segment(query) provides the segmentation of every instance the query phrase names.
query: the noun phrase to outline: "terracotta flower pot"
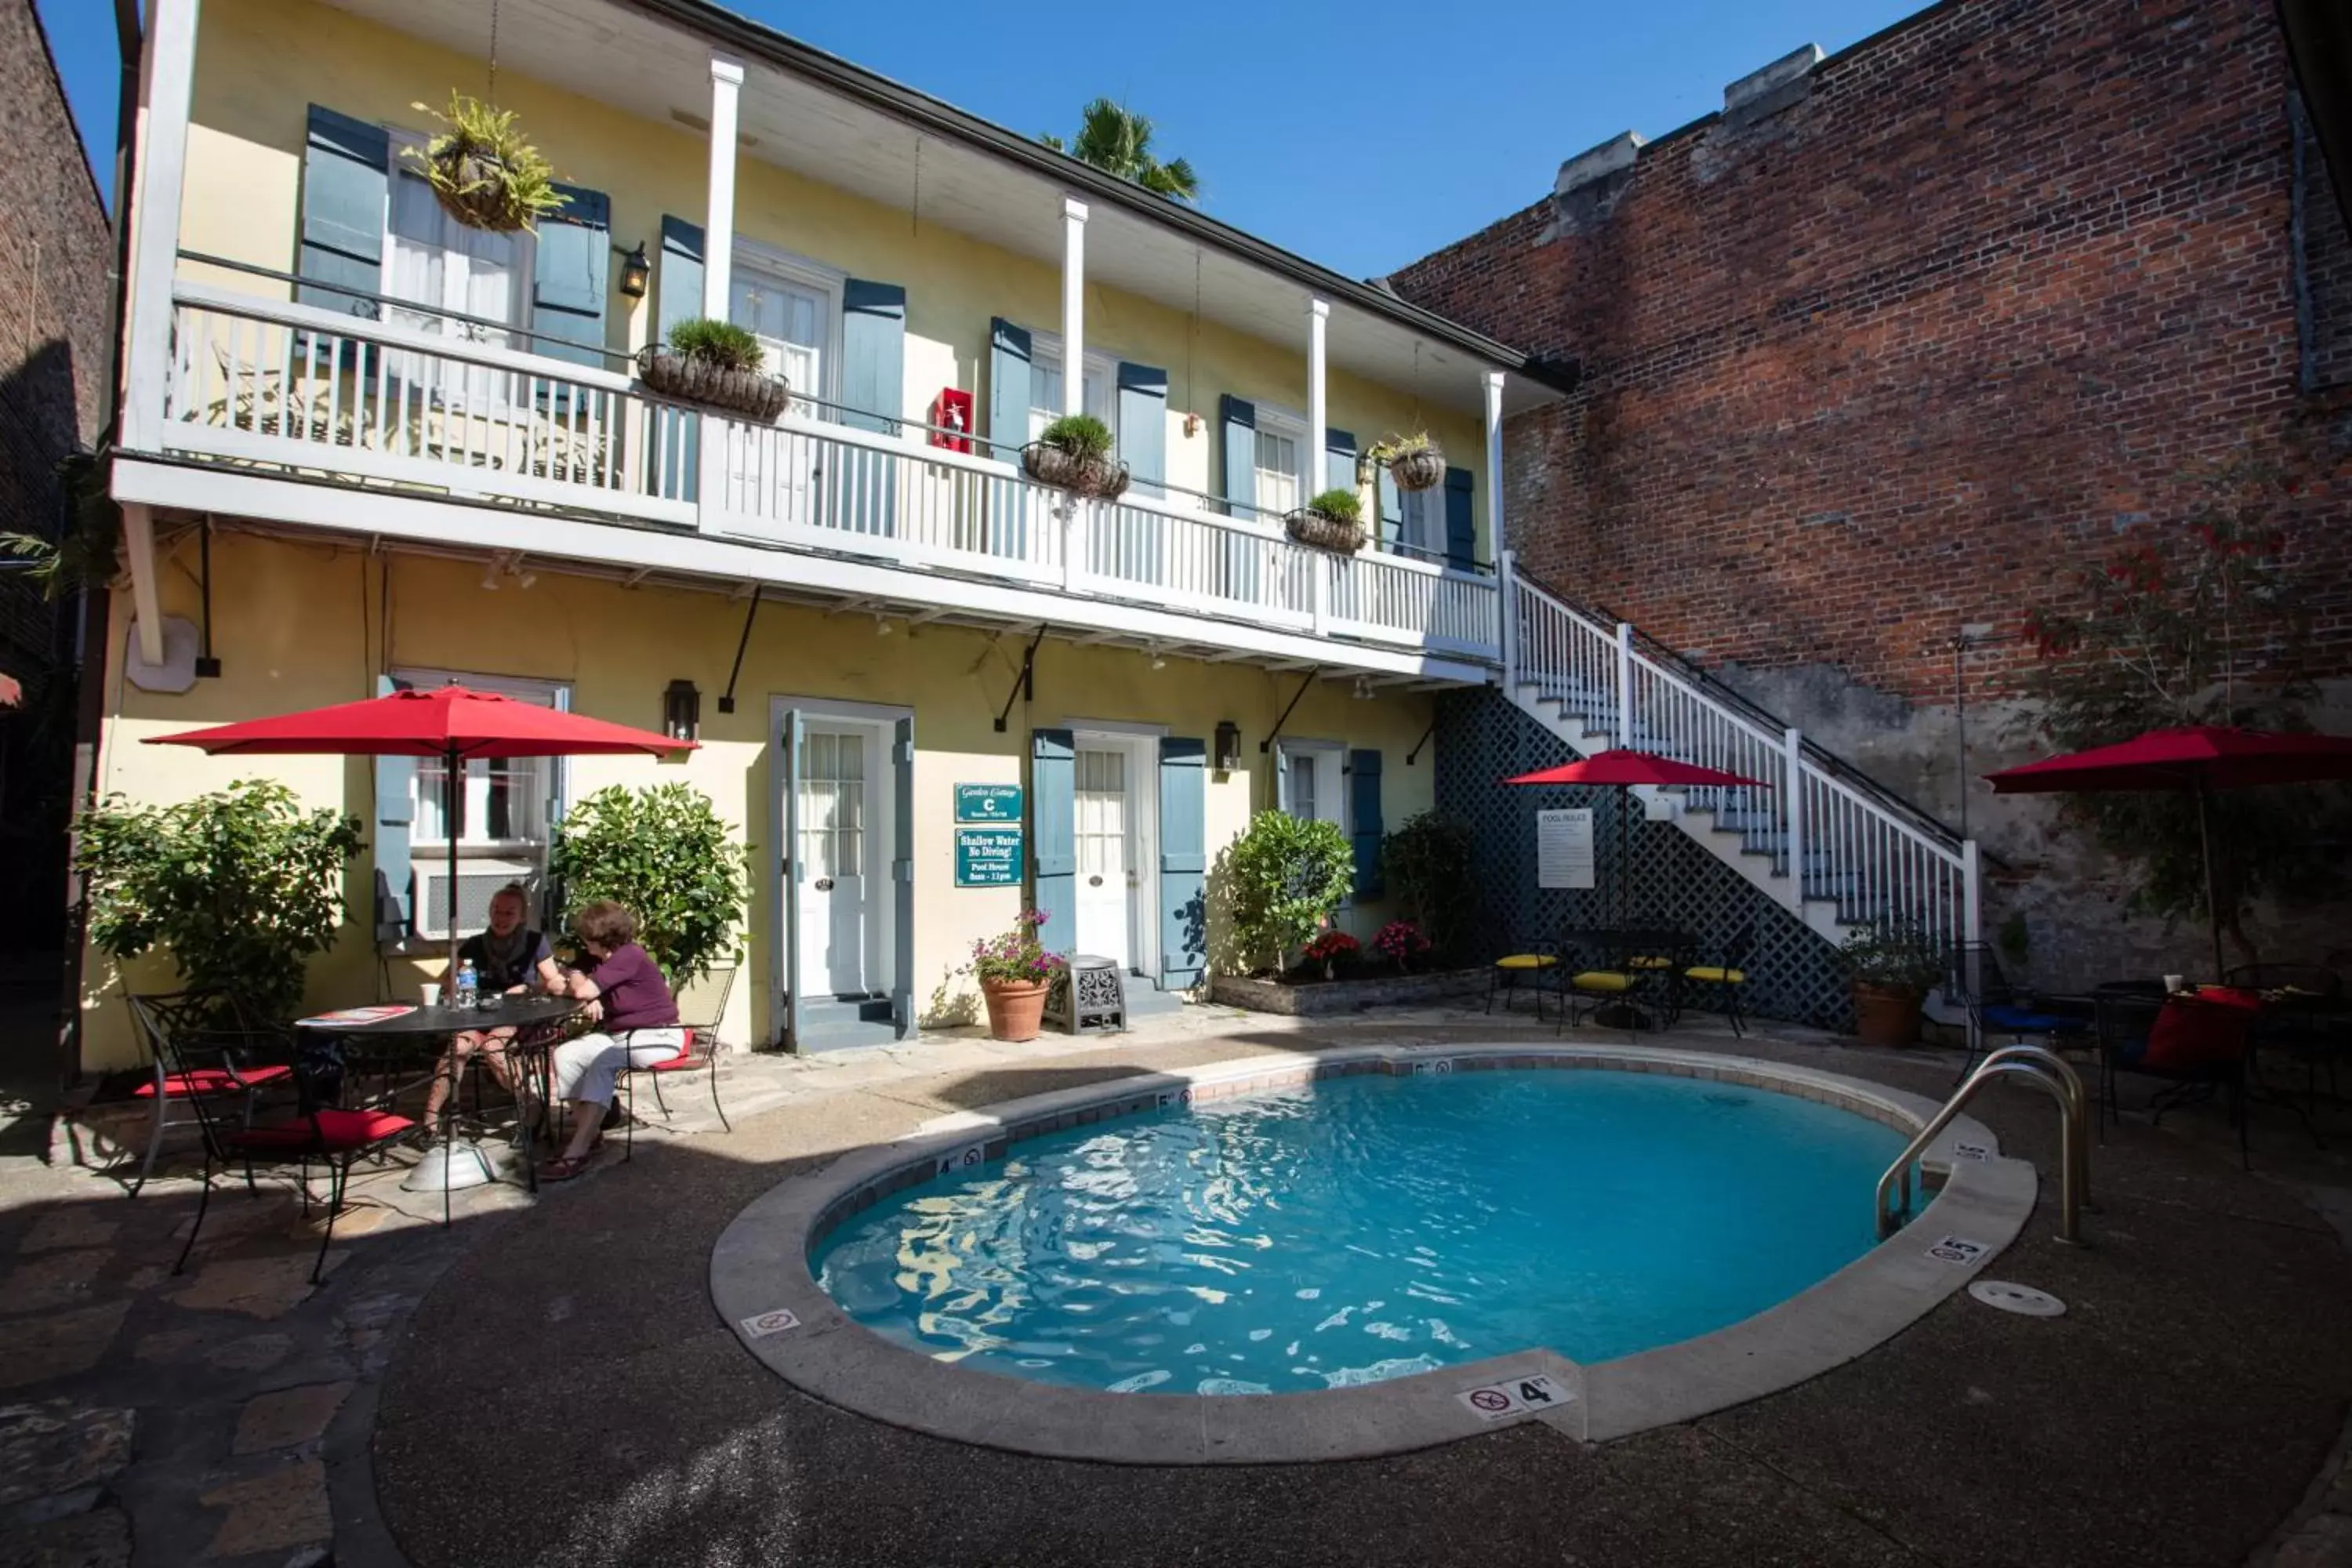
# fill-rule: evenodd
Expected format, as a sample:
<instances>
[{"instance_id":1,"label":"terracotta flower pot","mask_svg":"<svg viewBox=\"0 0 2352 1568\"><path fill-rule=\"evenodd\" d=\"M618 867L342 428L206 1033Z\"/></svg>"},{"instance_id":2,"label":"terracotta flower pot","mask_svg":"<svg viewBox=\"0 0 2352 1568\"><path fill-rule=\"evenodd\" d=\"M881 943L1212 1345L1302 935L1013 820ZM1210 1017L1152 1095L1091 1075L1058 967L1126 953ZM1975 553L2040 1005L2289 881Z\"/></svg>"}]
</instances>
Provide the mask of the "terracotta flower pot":
<instances>
[{"instance_id":1,"label":"terracotta flower pot","mask_svg":"<svg viewBox=\"0 0 2352 1568\"><path fill-rule=\"evenodd\" d=\"M1857 981L1853 984L1857 1035L1864 1044L1895 1047L1908 1047L1916 1041L1925 997L1916 991L1878 986Z\"/></svg>"},{"instance_id":2,"label":"terracotta flower pot","mask_svg":"<svg viewBox=\"0 0 2352 1568\"><path fill-rule=\"evenodd\" d=\"M981 985L986 1005L992 1037L1002 1041L1025 1041L1037 1037L1042 1033L1043 1015L1050 985L1044 982L1024 983L982 979Z\"/></svg>"}]
</instances>

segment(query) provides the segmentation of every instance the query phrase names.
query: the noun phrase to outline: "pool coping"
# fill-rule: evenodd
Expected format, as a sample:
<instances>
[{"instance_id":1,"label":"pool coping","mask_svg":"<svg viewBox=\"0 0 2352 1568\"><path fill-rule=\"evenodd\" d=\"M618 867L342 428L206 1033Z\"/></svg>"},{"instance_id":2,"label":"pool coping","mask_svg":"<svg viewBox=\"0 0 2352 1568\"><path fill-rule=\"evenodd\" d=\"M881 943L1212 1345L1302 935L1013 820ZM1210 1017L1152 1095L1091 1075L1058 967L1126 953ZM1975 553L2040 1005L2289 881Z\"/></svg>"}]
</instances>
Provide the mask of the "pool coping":
<instances>
[{"instance_id":1,"label":"pool coping","mask_svg":"<svg viewBox=\"0 0 2352 1568\"><path fill-rule=\"evenodd\" d=\"M958 1166L1001 1157L1013 1142L1105 1119L1369 1071L1399 1075L1516 1068L1592 1068L1656 1072L1733 1083L1826 1103L1913 1133L1937 1112L1937 1102L1865 1080L1749 1058L1639 1046L1494 1043L1274 1052L1108 1079L929 1120L901 1138L854 1151L820 1170L783 1181L741 1209L713 1245L709 1279L714 1306L753 1356L801 1392L849 1411L932 1436L1041 1457L1141 1465L1290 1463L1370 1458L1429 1447L1535 1419L1580 1440L1599 1442L1693 1418L1790 1387L1866 1353L1960 1289L2022 1231L2039 1187L2032 1163L2002 1155L1991 1130L1964 1114L1930 1144L1920 1163L1943 1184L1906 1231L1783 1302L1706 1335L1587 1366L1538 1348L1354 1387L1274 1394L1142 1396L1064 1387L942 1362L895 1344L852 1321L818 1285L806 1262L812 1242L856 1212ZM1507 1394L1536 1375L1562 1397L1537 1408ZM1470 1394L1500 1386L1509 1408L1490 1418L1471 1405Z\"/></svg>"}]
</instances>

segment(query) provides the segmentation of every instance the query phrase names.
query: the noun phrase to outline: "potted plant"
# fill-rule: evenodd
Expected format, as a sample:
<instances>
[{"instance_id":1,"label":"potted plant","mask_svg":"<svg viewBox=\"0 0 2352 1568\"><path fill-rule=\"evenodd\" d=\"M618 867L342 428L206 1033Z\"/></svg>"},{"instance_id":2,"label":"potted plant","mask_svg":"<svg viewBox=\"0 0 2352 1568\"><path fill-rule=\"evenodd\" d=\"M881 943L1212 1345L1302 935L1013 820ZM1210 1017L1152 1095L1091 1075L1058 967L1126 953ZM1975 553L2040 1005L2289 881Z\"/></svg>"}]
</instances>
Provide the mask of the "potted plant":
<instances>
[{"instance_id":1,"label":"potted plant","mask_svg":"<svg viewBox=\"0 0 2352 1568\"><path fill-rule=\"evenodd\" d=\"M639 378L646 387L660 395L740 413L756 423L770 423L784 411L791 398L790 387L783 378L766 374L764 351L756 336L746 328L708 318L690 318L673 324L667 343L649 343L637 356Z\"/></svg>"},{"instance_id":2,"label":"potted plant","mask_svg":"<svg viewBox=\"0 0 2352 1568\"><path fill-rule=\"evenodd\" d=\"M1316 495L1304 507L1288 514L1285 521L1290 537L1301 543L1341 554L1356 552L1366 542L1367 535L1361 518L1361 501L1354 492L1334 488Z\"/></svg>"},{"instance_id":3,"label":"potted plant","mask_svg":"<svg viewBox=\"0 0 2352 1568\"><path fill-rule=\"evenodd\" d=\"M1048 916L1045 910L1028 910L1018 914L1012 927L999 936L974 942L970 971L976 975L985 1002L992 1038L1024 1042L1041 1034L1044 1010L1050 991L1067 973L1064 957L1045 951L1036 933Z\"/></svg>"},{"instance_id":4,"label":"potted plant","mask_svg":"<svg viewBox=\"0 0 2352 1568\"><path fill-rule=\"evenodd\" d=\"M1388 922L1376 935L1372 943L1375 949L1395 964L1400 974L1410 973L1414 963L1425 958L1431 952L1433 944L1416 924L1409 921L1400 920Z\"/></svg>"},{"instance_id":5,"label":"potted plant","mask_svg":"<svg viewBox=\"0 0 2352 1568\"><path fill-rule=\"evenodd\" d=\"M1424 431L1406 435L1392 435L1367 448L1365 456L1369 461L1386 464L1399 490L1420 491L1433 488L1444 481L1445 467L1444 453Z\"/></svg>"},{"instance_id":6,"label":"potted plant","mask_svg":"<svg viewBox=\"0 0 2352 1568\"><path fill-rule=\"evenodd\" d=\"M342 889L347 867L362 844L359 821L323 807L305 812L281 783L255 780L171 806L140 806L116 795L89 808L79 819L76 868L86 879L91 942L117 961L129 961L159 945L168 951L184 989L221 994L251 1019L281 1022L294 1017L303 996L306 961L332 945L344 921Z\"/></svg>"},{"instance_id":7,"label":"potted plant","mask_svg":"<svg viewBox=\"0 0 2352 1568\"><path fill-rule=\"evenodd\" d=\"M1064 416L1046 426L1036 439L1022 448L1022 468L1033 480L1085 498L1117 500L1129 483L1128 467L1112 459L1113 437L1102 421L1087 415Z\"/></svg>"},{"instance_id":8,"label":"potted plant","mask_svg":"<svg viewBox=\"0 0 2352 1568\"><path fill-rule=\"evenodd\" d=\"M633 789L615 784L595 792L569 808L556 830L550 858L550 873L562 886L566 904L574 909L603 899L619 902L635 914L642 944L677 991L721 963L739 960L745 895L746 853L706 795L682 783Z\"/></svg>"},{"instance_id":9,"label":"potted plant","mask_svg":"<svg viewBox=\"0 0 2352 1568\"><path fill-rule=\"evenodd\" d=\"M515 111L496 109L468 96L453 92L446 113L419 101L412 107L441 121L446 128L422 149L405 148L403 155L420 166L444 209L464 226L490 232L534 231L539 219L562 208L571 198L554 189L552 166L518 129Z\"/></svg>"},{"instance_id":10,"label":"potted plant","mask_svg":"<svg viewBox=\"0 0 2352 1568\"><path fill-rule=\"evenodd\" d=\"M1945 976L1944 956L1921 928L1909 922L1879 922L1852 933L1842 946L1841 954L1851 973L1859 1038L1867 1044L1899 1047L1912 1044L1916 1038L1925 996Z\"/></svg>"},{"instance_id":11,"label":"potted plant","mask_svg":"<svg viewBox=\"0 0 2352 1568\"><path fill-rule=\"evenodd\" d=\"M1360 943L1351 935L1335 928L1319 932L1302 951L1303 959L1309 964L1320 964L1323 980L1331 981L1338 979L1337 967L1342 960L1352 962L1360 953Z\"/></svg>"}]
</instances>

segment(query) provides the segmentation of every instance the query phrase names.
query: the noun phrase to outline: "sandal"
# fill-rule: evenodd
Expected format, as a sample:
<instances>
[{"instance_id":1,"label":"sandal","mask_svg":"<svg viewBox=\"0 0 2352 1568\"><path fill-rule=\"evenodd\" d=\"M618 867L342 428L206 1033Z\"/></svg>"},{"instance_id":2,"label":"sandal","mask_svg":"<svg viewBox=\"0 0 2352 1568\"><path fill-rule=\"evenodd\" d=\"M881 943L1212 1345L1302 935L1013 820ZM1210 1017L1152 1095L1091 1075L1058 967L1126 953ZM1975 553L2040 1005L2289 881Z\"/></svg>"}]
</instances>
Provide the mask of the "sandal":
<instances>
[{"instance_id":1,"label":"sandal","mask_svg":"<svg viewBox=\"0 0 2352 1568\"><path fill-rule=\"evenodd\" d=\"M590 1153L578 1157L559 1156L542 1163L537 1174L541 1182L557 1183L572 1180L581 1176L593 1163L594 1157L593 1149Z\"/></svg>"}]
</instances>

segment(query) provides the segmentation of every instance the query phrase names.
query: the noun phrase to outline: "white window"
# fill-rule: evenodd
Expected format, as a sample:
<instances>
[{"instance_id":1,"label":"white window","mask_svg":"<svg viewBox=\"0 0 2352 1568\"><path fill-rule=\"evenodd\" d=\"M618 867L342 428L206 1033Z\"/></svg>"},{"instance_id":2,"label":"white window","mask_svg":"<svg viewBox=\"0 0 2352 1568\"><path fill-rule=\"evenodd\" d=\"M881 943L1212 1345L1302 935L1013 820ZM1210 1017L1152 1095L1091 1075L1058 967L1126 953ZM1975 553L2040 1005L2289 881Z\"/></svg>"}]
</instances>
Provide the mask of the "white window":
<instances>
[{"instance_id":1,"label":"white window","mask_svg":"<svg viewBox=\"0 0 2352 1568\"><path fill-rule=\"evenodd\" d=\"M783 376L795 394L790 412L805 416L829 416L814 400L832 398L829 378L838 356L839 279L810 263L763 251L750 255L740 250L730 274L730 321L753 332L762 344L767 373Z\"/></svg>"},{"instance_id":2,"label":"white window","mask_svg":"<svg viewBox=\"0 0 2352 1568\"><path fill-rule=\"evenodd\" d=\"M1062 416L1065 384L1064 353L1059 337L1032 333L1028 438L1034 440L1050 423ZM1117 435L1116 363L1090 353L1085 358L1082 409Z\"/></svg>"},{"instance_id":3,"label":"white window","mask_svg":"<svg viewBox=\"0 0 2352 1568\"><path fill-rule=\"evenodd\" d=\"M1283 740L1276 745L1281 775L1283 809L1297 818L1331 822L1345 829L1349 823L1343 780L1344 749L1335 742Z\"/></svg>"},{"instance_id":4,"label":"white window","mask_svg":"<svg viewBox=\"0 0 2352 1568\"><path fill-rule=\"evenodd\" d=\"M414 773L415 810L411 837L411 859L420 863L445 857L454 833L461 857L489 856L526 861L543 867L551 828L550 813L560 784L560 758L533 758L467 761L463 765L463 783L453 802L446 792L446 767L440 759L418 759ZM555 684L442 671L402 671L395 678L422 689L453 682L551 708L566 706L566 689Z\"/></svg>"},{"instance_id":5,"label":"white window","mask_svg":"<svg viewBox=\"0 0 2352 1568\"><path fill-rule=\"evenodd\" d=\"M446 311L512 327L527 326L533 251L529 233L501 234L467 228L448 216L413 162L399 155L403 146L423 147L423 139L395 132L382 293L425 308L415 310L388 308L388 321L431 334L501 347L528 347L501 328L451 319ZM477 367L460 366L418 354L392 354L388 373L399 381L427 383L446 399L507 401L512 378Z\"/></svg>"},{"instance_id":6,"label":"white window","mask_svg":"<svg viewBox=\"0 0 2352 1568\"><path fill-rule=\"evenodd\" d=\"M1276 519L1298 508L1309 498L1299 491L1303 451L1307 445L1304 421L1286 412L1260 405L1257 410L1254 458L1255 505L1265 519Z\"/></svg>"}]
</instances>

